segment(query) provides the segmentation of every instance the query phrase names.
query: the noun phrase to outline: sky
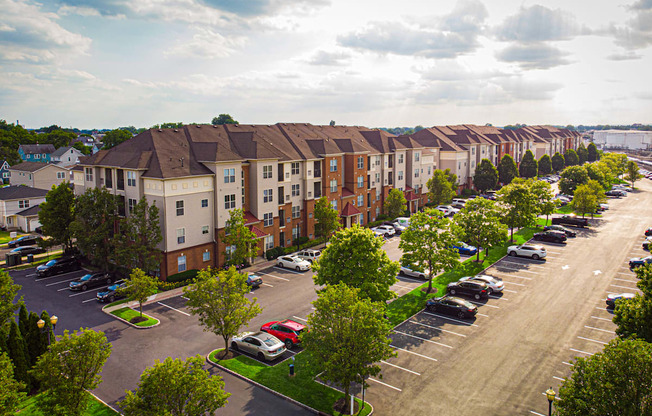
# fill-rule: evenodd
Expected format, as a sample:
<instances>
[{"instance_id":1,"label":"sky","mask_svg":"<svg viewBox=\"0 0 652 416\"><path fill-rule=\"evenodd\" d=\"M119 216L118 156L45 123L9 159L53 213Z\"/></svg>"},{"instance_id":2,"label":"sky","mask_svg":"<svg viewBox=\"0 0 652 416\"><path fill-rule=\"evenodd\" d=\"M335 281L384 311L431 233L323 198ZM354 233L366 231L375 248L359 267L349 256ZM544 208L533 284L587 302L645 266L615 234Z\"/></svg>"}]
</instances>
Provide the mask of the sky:
<instances>
[{"instance_id":1,"label":"sky","mask_svg":"<svg viewBox=\"0 0 652 416\"><path fill-rule=\"evenodd\" d=\"M214 116L224 113L245 124L296 122L384 127L465 124L623 124L652 122L652 0L450 0L40 0L0 0L0 118L31 128L52 125L83 128L147 127L161 122L209 123Z\"/></svg>"}]
</instances>

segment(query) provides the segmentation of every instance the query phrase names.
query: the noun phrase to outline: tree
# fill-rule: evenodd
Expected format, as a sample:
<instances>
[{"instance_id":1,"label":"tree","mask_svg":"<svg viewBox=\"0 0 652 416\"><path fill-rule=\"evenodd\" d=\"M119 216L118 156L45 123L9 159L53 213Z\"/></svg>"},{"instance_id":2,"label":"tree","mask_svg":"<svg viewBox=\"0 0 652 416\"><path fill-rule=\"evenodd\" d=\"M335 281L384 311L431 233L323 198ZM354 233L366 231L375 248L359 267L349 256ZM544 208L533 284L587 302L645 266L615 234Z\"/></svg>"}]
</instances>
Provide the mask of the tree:
<instances>
[{"instance_id":1,"label":"tree","mask_svg":"<svg viewBox=\"0 0 652 416\"><path fill-rule=\"evenodd\" d=\"M459 239L451 221L443 216L440 210L433 209L426 209L411 216L408 228L402 232L399 247L403 252L401 263L411 268L424 272L429 283L427 293L432 292L432 279L442 271L454 268L458 265L459 253L453 246Z\"/></svg>"},{"instance_id":2,"label":"tree","mask_svg":"<svg viewBox=\"0 0 652 416\"><path fill-rule=\"evenodd\" d=\"M217 117L213 117L211 124L213 125L232 124L238 124L238 121L234 120L229 114L221 114Z\"/></svg>"},{"instance_id":3,"label":"tree","mask_svg":"<svg viewBox=\"0 0 652 416\"><path fill-rule=\"evenodd\" d=\"M72 132L57 129L45 134L45 139L41 142L53 144L55 148L65 147L70 146L71 141L76 138L76 134Z\"/></svg>"},{"instance_id":4,"label":"tree","mask_svg":"<svg viewBox=\"0 0 652 416\"><path fill-rule=\"evenodd\" d=\"M0 327L7 327L9 321L14 319L15 311L19 309L23 303L22 295L17 301L16 297L22 286L15 284L12 278L6 270L0 270Z\"/></svg>"},{"instance_id":5,"label":"tree","mask_svg":"<svg viewBox=\"0 0 652 416\"><path fill-rule=\"evenodd\" d=\"M501 184L506 185L510 183L514 178L518 177L518 172L516 163L510 154L505 154L502 158L498 165L499 179Z\"/></svg>"},{"instance_id":6,"label":"tree","mask_svg":"<svg viewBox=\"0 0 652 416\"><path fill-rule=\"evenodd\" d=\"M556 210L557 205L553 197L552 188L549 182L538 180L533 180L529 182L530 191L534 197L536 210L538 215L546 215L546 224L549 216Z\"/></svg>"},{"instance_id":7,"label":"tree","mask_svg":"<svg viewBox=\"0 0 652 416\"><path fill-rule=\"evenodd\" d=\"M597 203L597 199L591 187L587 184L583 184L578 186L575 190L573 199L570 204L573 209L576 213L580 214L584 217L586 213L594 213L596 209Z\"/></svg>"},{"instance_id":8,"label":"tree","mask_svg":"<svg viewBox=\"0 0 652 416\"><path fill-rule=\"evenodd\" d=\"M80 151L83 155L89 155L93 152L92 151L91 147L87 146L81 142L74 142L72 146L76 149Z\"/></svg>"},{"instance_id":9,"label":"tree","mask_svg":"<svg viewBox=\"0 0 652 416\"><path fill-rule=\"evenodd\" d=\"M577 153L579 164L582 165L588 161L588 151L585 147L583 143L580 143L577 150Z\"/></svg>"},{"instance_id":10,"label":"tree","mask_svg":"<svg viewBox=\"0 0 652 416\"><path fill-rule=\"evenodd\" d=\"M155 204L149 205L145 197L142 197L139 202L135 205L129 216L121 220L120 227L122 233L116 246L116 254L121 265L131 269L138 268L146 272L152 272L160 268L161 252L158 246L162 240L162 236L159 221L159 209Z\"/></svg>"},{"instance_id":11,"label":"tree","mask_svg":"<svg viewBox=\"0 0 652 416\"><path fill-rule=\"evenodd\" d=\"M534 157L534 155L531 150L527 150L524 155L519 166L519 177L529 178L536 177L538 173L538 165L537 161Z\"/></svg>"},{"instance_id":12,"label":"tree","mask_svg":"<svg viewBox=\"0 0 652 416\"><path fill-rule=\"evenodd\" d=\"M315 204L314 210L315 226L315 236L327 240L333 232L340 228L339 215L325 196L322 196Z\"/></svg>"},{"instance_id":13,"label":"tree","mask_svg":"<svg viewBox=\"0 0 652 416\"><path fill-rule=\"evenodd\" d=\"M255 233L248 228L245 224L244 217L244 213L242 209L234 209L229 212L230 218L227 220L224 231L220 237L227 247L235 247L235 249L224 253L227 258L226 264L238 266L249 262L251 258L255 257L258 253L257 240Z\"/></svg>"},{"instance_id":14,"label":"tree","mask_svg":"<svg viewBox=\"0 0 652 416\"><path fill-rule=\"evenodd\" d=\"M559 187L560 191L566 194L573 195L576 189L579 185L586 184L589 179L588 175L587 170L584 166L570 166L563 170L560 176Z\"/></svg>"},{"instance_id":15,"label":"tree","mask_svg":"<svg viewBox=\"0 0 652 416\"><path fill-rule=\"evenodd\" d=\"M519 228L529 226L535 223L537 214L534 197L527 184L523 183L514 183L506 186L497 192L497 201L504 206L506 211L502 221L510 228L510 240L513 241L513 232L514 228Z\"/></svg>"},{"instance_id":16,"label":"tree","mask_svg":"<svg viewBox=\"0 0 652 416\"><path fill-rule=\"evenodd\" d=\"M617 302L614 312L613 322L617 325L616 333L621 339L632 338L638 338L644 340L649 343L652 343L652 315L652 265L645 265L636 269L636 275L640 279L637 284L643 295L637 295L632 299L622 299Z\"/></svg>"},{"instance_id":17,"label":"tree","mask_svg":"<svg viewBox=\"0 0 652 416\"><path fill-rule=\"evenodd\" d=\"M72 248L72 242L71 223L75 220L74 211L75 197L69 182L64 182L56 186L53 185L46 195L46 201L40 204L39 218L44 234L51 237L54 244L62 244L66 250Z\"/></svg>"},{"instance_id":18,"label":"tree","mask_svg":"<svg viewBox=\"0 0 652 416\"><path fill-rule=\"evenodd\" d=\"M562 382L559 393L560 400L555 403L556 413L561 416L635 416L652 414L652 344L639 340L616 340L611 341L602 351L586 358L577 358L573 364L571 375Z\"/></svg>"},{"instance_id":19,"label":"tree","mask_svg":"<svg viewBox=\"0 0 652 416\"><path fill-rule=\"evenodd\" d=\"M507 226L500 221L502 212L494 201L482 198L476 198L468 201L464 207L454 218L464 241L479 248L481 247L486 250L490 247L504 243L507 239ZM480 250L477 251L477 261L480 262Z\"/></svg>"},{"instance_id":20,"label":"tree","mask_svg":"<svg viewBox=\"0 0 652 416\"><path fill-rule=\"evenodd\" d=\"M428 180L426 185L429 191L429 197L431 202L438 205L451 201L456 194L445 172L439 169L435 169L432 177Z\"/></svg>"},{"instance_id":21,"label":"tree","mask_svg":"<svg viewBox=\"0 0 652 416\"><path fill-rule=\"evenodd\" d=\"M474 186L482 193L490 189L494 189L497 185L498 181L498 171L494 165L489 160L485 158L480 163L476 168L474 178L473 176Z\"/></svg>"},{"instance_id":22,"label":"tree","mask_svg":"<svg viewBox=\"0 0 652 416\"><path fill-rule=\"evenodd\" d=\"M391 218L395 218L399 216L405 212L407 208L407 201L402 191L393 187L389 192L388 196L384 204L384 213Z\"/></svg>"},{"instance_id":23,"label":"tree","mask_svg":"<svg viewBox=\"0 0 652 416\"><path fill-rule=\"evenodd\" d=\"M152 295L156 294L158 285L158 279L145 273L142 269L134 268L129 277L125 282L125 287L121 291L131 301L137 301L139 304L140 316L142 319L142 304Z\"/></svg>"},{"instance_id":24,"label":"tree","mask_svg":"<svg viewBox=\"0 0 652 416\"><path fill-rule=\"evenodd\" d=\"M91 401L86 391L95 389L101 382L101 371L111 353L112 347L103 333L94 331L88 328L83 328L71 334L67 329L58 341L51 344L47 352L41 355L31 373L41 384L43 392L37 399L37 405L44 414L61 416L68 415L83 415Z\"/></svg>"},{"instance_id":25,"label":"tree","mask_svg":"<svg viewBox=\"0 0 652 416\"><path fill-rule=\"evenodd\" d=\"M114 233L117 220L117 198L104 188L90 188L76 198L74 210L76 219L70 224L71 232L80 251L90 257L106 271L109 264L115 253L115 244Z\"/></svg>"},{"instance_id":26,"label":"tree","mask_svg":"<svg viewBox=\"0 0 652 416\"><path fill-rule=\"evenodd\" d=\"M400 268L398 263L390 260L387 254L382 248L383 242L382 238L376 237L372 231L355 224L350 228L338 230L331 238L330 243L322 252L319 261L313 264L314 274L313 278L316 285L335 285L341 282L353 287L360 289L360 296L375 301L386 301L395 297L395 293L389 290L390 286L394 284Z\"/></svg>"},{"instance_id":27,"label":"tree","mask_svg":"<svg viewBox=\"0 0 652 416\"><path fill-rule=\"evenodd\" d=\"M601 162L605 162L609 167L615 177L619 177L624 174L627 170L627 161L628 163L627 155L620 153L605 153L600 159Z\"/></svg>"},{"instance_id":28,"label":"tree","mask_svg":"<svg viewBox=\"0 0 652 416\"><path fill-rule=\"evenodd\" d=\"M552 156L551 160L552 168L555 172L559 172L561 170L565 167L565 163L564 156L562 155L558 152L557 152Z\"/></svg>"},{"instance_id":29,"label":"tree","mask_svg":"<svg viewBox=\"0 0 652 416\"><path fill-rule=\"evenodd\" d=\"M538 165L538 175L541 176L549 175L552 171L552 162L550 157L548 154L544 154L539 160Z\"/></svg>"},{"instance_id":30,"label":"tree","mask_svg":"<svg viewBox=\"0 0 652 416\"><path fill-rule=\"evenodd\" d=\"M24 337L26 343L29 359L29 366L32 367L37 361L39 356L47 351L48 343L47 331L51 331L51 324L49 320L49 316L44 321L48 325L44 327L46 330L42 331L38 327L39 315L32 311L29 315L27 325L27 331ZM50 339L54 340L54 334L50 332Z\"/></svg>"},{"instance_id":31,"label":"tree","mask_svg":"<svg viewBox=\"0 0 652 416\"><path fill-rule=\"evenodd\" d=\"M122 410L126 416L155 416L159 415L182 416L196 416L213 415L217 409L226 405L229 394L224 391L224 383L220 376L211 376L209 372L203 369L204 360L198 355L185 360L168 357L162 362L156 360L154 366L147 368L142 374L136 390L127 392L126 397L119 403Z\"/></svg>"},{"instance_id":32,"label":"tree","mask_svg":"<svg viewBox=\"0 0 652 416\"><path fill-rule=\"evenodd\" d=\"M0 386L3 386L0 390L0 416L10 416L16 414L19 405L26 395L22 392L25 388L25 385L14 378L14 367L11 360L6 353L0 351Z\"/></svg>"},{"instance_id":33,"label":"tree","mask_svg":"<svg viewBox=\"0 0 652 416\"><path fill-rule=\"evenodd\" d=\"M352 382L360 382L366 386L365 378L380 374L381 369L378 363L395 355L390 345L392 326L384 317L385 305L380 302L374 302L360 294L359 289L350 287L343 283L328 286L319 292L317 301L313 302L315 310L308 318L309 331L304 331L301 339L307 353L318 362L323 370L320 377L341 387L344 391L345 407L349 402L349 393ZM345 409L342 414L348 414Z\"/></svg>"},{"instance_id":34,"label":"tree","mask_svg":"<svg viewBox=\"0 0 652 416\"><path fill-rule=\"evenodd\" d=\"M642 177L639 173L639 168L636 162L632 161L628 161L626 167L626 174L627 172L626 179L631 183L632 189L634 186L635 181L641 178Z\"/></svg>"},{"instance_id":35,"label":"tree","mask_svg":"<svg viewBox=\"0 0 652 416\"><path fill-rule=\"evenodd\" d=\"M109 149L114 147L120 144L133 137L132 133L127 130L119 129L115 129L106 133L102 139L103 149Z\"/></svg>"},{"instance_id":36,"label":"tree","mask_svg":"<svg viewBox=\"0 0 652 416\"><path fill-rule=\"evenodd\" d=\"M588 144L587 151L587 159L589 162L593 162L598 160L598 153L596 145L592 142Z\"/></svg>"},{"instance_id":37,"label":"tree","mask_svg":"<svg viewBox=\"0 0 652 416\"><path fill-rule=\"evenodd\" d=\"M246 283L247 275L238 273L234 267L230 267L227 271L219 271L209 268L201 270L198 274L196 282L184 288L184 295L188 298L187 305L192 314L198 316L204 331L211 332L223 338L225 347L223 356L228 355L229 339L238 334L242 326L246 326L250 320L262 312L261 307L256 304L257 299L248 300L245 295L250 291Z\"/></svg>"},{"instance_id":38,"label":"tree","mask_svg":"<svg viewBox=\"0 0 652 416\"><path fill-rule=\"evenodd\" d=\"M579 158L575 150L571 149L567 149L564 153L564 157L565 165L566 167L571 166L579 165Z\"/></svg>"},{"instance_id":39,"label":"tree","mask_svg":"<svg viewBox=\"0 0 652 416\"><path fill-rule=\"evenodd\" d=\"M329 124L331 126L335 126L336 123L335 120L331 120Z\"/></svg>"},{"instance_id":40,"label":"tree","mask_svg":"<svg viewBox=\"0 0 652 416\"><path fill-rule=\"evenodd\" d=\"M29 360L26 345L16 322L12 320L10 326L9 335L7 343L7 351L13 363L14 378L25 386L26 390L29 391L31 386L31 379L29 373Z\"/></svg>"},{"instance_id":41,"label":"tree","mask_svg":"<svg viewBox=\"0 0 652 416\"><path fill-rule=\"evenodd\" d=\"M600 185L604 188L608 187L610 183L607 173L604 168L604 165L597 163L588 163L583 165L586 169L589 179L597 181Z\"/></svg>"}]
</instances>

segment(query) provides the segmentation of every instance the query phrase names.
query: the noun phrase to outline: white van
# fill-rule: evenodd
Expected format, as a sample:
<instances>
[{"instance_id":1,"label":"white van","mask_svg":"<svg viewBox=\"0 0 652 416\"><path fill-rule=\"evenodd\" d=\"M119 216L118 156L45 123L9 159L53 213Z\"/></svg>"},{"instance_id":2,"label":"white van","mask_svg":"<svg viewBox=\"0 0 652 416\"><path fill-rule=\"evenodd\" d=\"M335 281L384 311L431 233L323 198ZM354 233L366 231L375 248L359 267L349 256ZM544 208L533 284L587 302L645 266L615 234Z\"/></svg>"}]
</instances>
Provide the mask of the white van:
<instances>
[{"instance_id":1,"label":"white van","mask_svg":"<svg viewBox=\"0 0 652 416\"><path fill-rule=\"evenodd\" d=\"M409 226L410 218L408 217L399 217L397 218L393 221L399 224L399 225L407 228Z\"/></svg>"}]
</instances>

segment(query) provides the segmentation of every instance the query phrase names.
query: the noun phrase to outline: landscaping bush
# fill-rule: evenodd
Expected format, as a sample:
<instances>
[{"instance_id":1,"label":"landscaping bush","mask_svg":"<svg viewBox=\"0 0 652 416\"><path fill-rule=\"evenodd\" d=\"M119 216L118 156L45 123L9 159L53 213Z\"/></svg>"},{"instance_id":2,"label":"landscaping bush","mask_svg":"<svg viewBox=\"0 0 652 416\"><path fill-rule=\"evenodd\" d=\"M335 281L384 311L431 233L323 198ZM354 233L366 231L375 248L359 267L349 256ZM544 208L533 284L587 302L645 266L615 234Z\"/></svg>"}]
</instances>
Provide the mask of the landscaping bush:
<instances>
[{"instance_id":1,"label":"landscaping bush","mask_svg":"<svg viewBox=\"0 0 652 416\"><path fill-rule=\"evenodd\" d=\"M309 240L309 238L304 236L302 237L300 237L293 241L293 244L299 248L300 249L302 245L308 242Z\"/></svg>"},{"instance_id":2,"label":"landscaping bush","mask_svg":"<svg viewBox=\"0 0 652 416\"><path fill-rule=\"evenodd\" d=\"M194 279L197 275L199 271L198 269L192 269L174 274L171 275L167 277L166 281L169 282L179 282L191 279Z\"/></svg>"},{"instance_id":3,"label":"landscaping bush","mask_svg":"<svg viewBox=\"0 0 652 416\"><path fill-rule=\"evenodd\" d=\"M275 259L281 255L284 254L284 248L279 246L266 251L265 255L267 260L271 260Z\"/></svg>"},{"instance_id":4,"label":"landscaping bush","mask_svg":"<svg viewBox=\"0 0 652 416\"><path fill-rule=\"evenodd\" d=\"M293 246L285 247L282 254L286 255L291 254L297 251L298 251L298 246L294 245Z\"/></svg>"},{"instance_id":5,"label":"landscaping bush","mask_svg":"<svg viewBox=\"0 0 652 416\"><path fill-rule=\"evenodd\" d=\"M162 292L185 286L186 286L195 282L197 280L194 278L189 278L189 279L173 282L169 282L159 281L158 284L158 290Z\"/></svg>"},{"instance_id":6,"label":"landscaping bush","mask_svg":"<svg viewBox=\"0 0 652 416\"><path fill-rule=\"evenodd\" d=\"M466 188L462 190L461 195L463 197L467 197L474 195L478 195L478 192L472 189L468 189Z\"/></svg>"},{"instance_id":7,"label":"landscaping bush","mask_svg":"<svg viewBox=\"0 0 652 416\"><path fill-rule=\"evenodd\" d=\"M377 221L370 222L365 225L365 227L370 228L376 227L377 226L381 224L387 220L375 220Z\"/></svg>"}]
</instances>

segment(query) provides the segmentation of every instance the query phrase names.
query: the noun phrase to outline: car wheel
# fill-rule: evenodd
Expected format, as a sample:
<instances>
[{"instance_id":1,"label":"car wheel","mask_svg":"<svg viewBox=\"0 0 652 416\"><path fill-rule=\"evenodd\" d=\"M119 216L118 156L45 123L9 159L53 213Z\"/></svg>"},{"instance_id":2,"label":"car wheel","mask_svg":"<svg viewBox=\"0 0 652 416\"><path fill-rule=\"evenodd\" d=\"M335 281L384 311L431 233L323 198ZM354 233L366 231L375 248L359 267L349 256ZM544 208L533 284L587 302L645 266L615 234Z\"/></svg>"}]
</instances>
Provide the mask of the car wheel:
<instances>
[{"instance_id":1,"label":"car wheel","mask_svg":"<svg viewBox=\"0 0 652 416\"><path fill-rule=\"evenodd\" d=\"M114 297L113 295L109 297L109 303L113 303L115 300L115 295Z\"/></svg>"},{"instance_id":2,"label":"car wheel","mask_svg":"<svg viewBox=\"0 0 652 416\"><path fill-rule=\"evenodd\" d=\"M425 279L425 275L421 274L419 276L420 279Z\"/></svg>"},{"instance_id":3,"label":"car wheel","mask_svg":"<svg viewBox=\"0 0 652 416\"><path fill-rule=\"evenodd\" d=\"M279 262L278 265L278 267L283 268L283 266L284 268L283 263Z\"/></svg>"},{"instance_id":4,"label":"car wheel","mask_svg":"<svg viewBox=\"0 0 652 416\"><path fill-rule=\"evenodd\" d=\"M81 289L83 290L81 291L86 291L87 289L87 285L83 284L85 285L82 285Z\"/></svg>"},{"instance_id":5,"label":"car wheel","mask_svg":"<svg viewBox=\"0 0 652 416\"><path fill-rule=\"evenodd\" d=\"M460 318L461 319L465 317L465 316L464 312L460 311L459 311L457 315L459 319Z\"/></svg>"},{"instance_id":6,"label":"car wheel","mask_svg":"<svg viewBox=\"0 0 652 416\"><path fill-rule=\"evenodd\" d=\"M533 254L532 257L532 259L537 260L539 259L539 255L535 254Z\"/></svg>"},{"instance_id":7,"label":"car wheel","mask_svg":"<svg viewBox=\"0 0 652 416\"><path fill-rule=\"evenodd\" d=\"M405 274L403 270L400 270L399 273L400 276L405 276Z\"/></svg>"},{"instance_id":8,"label":"car wheel","mask_svg":"<svg viewBox=\"0 0 652 416\"><path fill-rule=\"evenodd\" d=\"M451 295L455 295L456 294L456 290L455 289L451 289L450 292Z\"/></svg>"},{"instance_id":9,"label":"car wheel","mask_svg":"<svg viewBox=\"0 0 652 416\"><path fill-rule=\"evenodd\" d=\"M436 312L436 307L433 305L426 305L426 309L431 312Z\"/></svg>"},{"instance_id":10,"label":"car wheel","mask_svg":"<svg viewBox=\"0 0 652 416\"><path fill-rule=\"evenodd\" d=\"M509 251L509 256L513 256L512 257L516 256L516 252L515 251L511 251L510 253Z\"/></svg>"},{"instance_id":11,"label":"car wheel","mask_svg":"<svg viewBox=\"0 0 652 416\"><path fill-rule=\"evenodd\" d=\"M265 357L263 353L261 352L260 351L257 355L257 358L262 361L265 361Z\"/></svg>"},{"instance_id":12,"label":"car wheel","mask_svg":"<svg viewBox=\"0 0 652 416\"><path fill-rule=\"evenodd\" d=\"M284 341L286 348L288 350L292 349L293 345L293 343L291 339L287 339Z\"/></svg>"},{"instance_id":13,"label":"car wheel","mask_svg":"<svg viewBox=\"0 0 652 416\"><path fill-rule=\"evenodd\" d=\"M298 272L300 271L300 267L298 265L296 268L297 273Z\"/></svg>"},{"instance_id":14,"label":"car wheel","mask_svg":"<svg viewBox=\"0 0 652 416\"><path fill-rule=\"evenodd\" d=\"M491 295L493 294L493 290L490 286L487 290L488 294Z\"/></svg>"},{"instance_id":15,"label":"car wheel","mask_svg":"<svg viewBox=\"0 0 652 416\"><path fill-rule=\"evenodd\" d=\"M231 345L231 349L235 351L238 351L238 346L236 342L232 342Z\"/></svg>"},{"instance_id":16,"label":"car wheel","mask_svg":"<svg viewBox=\"0 0 652 416\"><path fill-rule=\"evenodd\" d=\"M474 297L476 300L480 300L481 296L481 295L476 293L474 296Z\"/></svg>"}]
</instances>

